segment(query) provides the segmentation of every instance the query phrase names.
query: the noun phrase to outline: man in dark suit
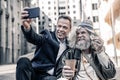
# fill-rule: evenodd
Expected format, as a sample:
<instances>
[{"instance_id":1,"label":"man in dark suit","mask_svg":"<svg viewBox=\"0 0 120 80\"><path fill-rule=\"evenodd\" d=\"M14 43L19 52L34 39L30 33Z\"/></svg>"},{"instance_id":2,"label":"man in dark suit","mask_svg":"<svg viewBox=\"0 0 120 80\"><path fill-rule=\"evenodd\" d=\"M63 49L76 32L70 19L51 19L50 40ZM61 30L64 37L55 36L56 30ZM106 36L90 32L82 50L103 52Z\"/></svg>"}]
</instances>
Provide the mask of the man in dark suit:
<instances>
[{"instance_id":1,"label":"man in dark suit","mask_svg":"<svg viewBox=\"0 0 120 80\"><path fill-rule=\"evenodd\" d=\"M65 49L67 49L67 40L66 38L71 29L71 18L68 16L60 16L58 19L56 29L54 32L51 32L47 30L42 30L40 34L37 34L32 28L30 24L31 23L31 19L23 19L23 23L21 27L24 35L28 42L32 43L32 44L36 45L36 49L35 54L32 60L31 61L27 58L20 58L17 63L16 72L16 80L56 80L56 76L55 78L54 73L55 75L54 71L57 61L58 61ZM27 16L29 15L27 11L23 11L21 17L22 15L22 18Z\"/></svg>"}]
</instances>

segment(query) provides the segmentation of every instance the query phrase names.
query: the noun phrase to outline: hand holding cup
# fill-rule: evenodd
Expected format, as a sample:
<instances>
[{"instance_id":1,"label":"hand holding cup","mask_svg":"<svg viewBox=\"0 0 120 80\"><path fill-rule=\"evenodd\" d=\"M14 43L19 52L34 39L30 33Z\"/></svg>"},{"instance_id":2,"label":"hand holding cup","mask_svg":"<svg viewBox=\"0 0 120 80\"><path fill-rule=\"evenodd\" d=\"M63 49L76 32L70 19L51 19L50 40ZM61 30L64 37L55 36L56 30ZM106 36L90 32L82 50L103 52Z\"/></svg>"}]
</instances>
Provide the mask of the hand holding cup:
<instances>
[{"instance_id":1,"label":"hand holding cup","mask_svg":"<svg viewBox=\"0 0 120 80\"><path fill-rule=\"evenodd\" d=\"M65 64L66 64L63 68L62 74L63 76L64 77L70 80L73 76L74 77L75 70L76 60L75 59L71 59L69 60L65 60Z\"/></svg>"}]
</instances>

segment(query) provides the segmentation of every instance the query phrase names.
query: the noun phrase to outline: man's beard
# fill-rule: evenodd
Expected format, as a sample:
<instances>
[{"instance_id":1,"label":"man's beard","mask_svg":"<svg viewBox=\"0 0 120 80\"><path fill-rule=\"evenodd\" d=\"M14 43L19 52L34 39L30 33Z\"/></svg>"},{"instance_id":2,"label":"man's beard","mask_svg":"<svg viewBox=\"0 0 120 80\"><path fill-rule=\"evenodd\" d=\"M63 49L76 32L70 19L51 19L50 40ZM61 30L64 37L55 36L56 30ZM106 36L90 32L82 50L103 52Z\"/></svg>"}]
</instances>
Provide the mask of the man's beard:
<instances>
[{"instance_id":1,"label":"man's beard","mask_svg":"<svg viewBox=\"0 0 120 80\"><path fill-rule=\"evenodd\" d=\"M78 49L83 50L88 49L90 46L90 40L82 40L77 42L75 47Z\"/></svg>"}]
</instances>

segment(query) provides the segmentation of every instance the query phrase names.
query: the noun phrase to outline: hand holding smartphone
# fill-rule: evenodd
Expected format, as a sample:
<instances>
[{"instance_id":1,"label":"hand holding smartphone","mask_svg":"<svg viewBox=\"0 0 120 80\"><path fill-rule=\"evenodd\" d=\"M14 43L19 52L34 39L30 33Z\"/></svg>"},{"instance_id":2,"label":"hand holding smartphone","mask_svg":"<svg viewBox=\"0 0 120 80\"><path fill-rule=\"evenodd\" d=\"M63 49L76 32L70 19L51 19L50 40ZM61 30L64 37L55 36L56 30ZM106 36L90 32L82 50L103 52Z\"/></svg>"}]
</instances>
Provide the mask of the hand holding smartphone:
<instances>
[{"instance_id":1,"label":"hand holding smartphone","mask_svg":"<svg viewBox=\"0 0 120 80\"><path fill-rule=\"evenodd\" d=\"M30 18L28 19L39 17L40 13L40 8L38 7L34 7L36 8L27 8L23 10L28 12L28 16L23 17L23 19L27 19Z\"/></svg>"}]
</instances>

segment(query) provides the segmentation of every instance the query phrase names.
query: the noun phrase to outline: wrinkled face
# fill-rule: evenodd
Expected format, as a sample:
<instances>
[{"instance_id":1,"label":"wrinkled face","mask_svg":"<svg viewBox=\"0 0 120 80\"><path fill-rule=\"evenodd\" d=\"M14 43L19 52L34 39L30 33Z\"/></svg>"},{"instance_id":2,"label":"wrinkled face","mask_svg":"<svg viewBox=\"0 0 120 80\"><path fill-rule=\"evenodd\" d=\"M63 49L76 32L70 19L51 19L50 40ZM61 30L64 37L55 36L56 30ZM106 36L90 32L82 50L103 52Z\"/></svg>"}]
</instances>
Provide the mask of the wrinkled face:
<instances>
[{"instance_id":1,"label":"wrinkled face","mask_svg":"<svg viewBox=\"0 0 120 80\"><path fill-rule=\"evenodd\" d=\"M83 28L81 28L77 30L76 33L76 37L77 35L76 40L76 48L81 49L79 50L84 50L89 48L90 46L90 36L87 30Z\"/></svg>"},{"instance_id":2,"label":"wrinkled face","mask_svg":"<svg viewBox=\"0 0 120 80\"><path fill-rule=\"evenodd\" d=\"M62 41L63 40L64 40L66 36L67 36L71 29L70 23L71 24L69 20L68 19L64 19L62 18L60 19L59 19L57 24L56 31L57 38Z\"/></svg>"}]
</instances>

